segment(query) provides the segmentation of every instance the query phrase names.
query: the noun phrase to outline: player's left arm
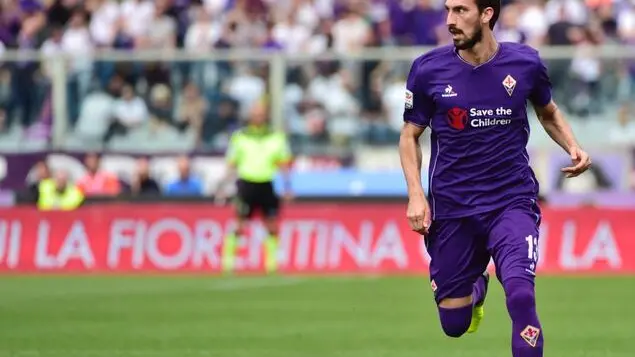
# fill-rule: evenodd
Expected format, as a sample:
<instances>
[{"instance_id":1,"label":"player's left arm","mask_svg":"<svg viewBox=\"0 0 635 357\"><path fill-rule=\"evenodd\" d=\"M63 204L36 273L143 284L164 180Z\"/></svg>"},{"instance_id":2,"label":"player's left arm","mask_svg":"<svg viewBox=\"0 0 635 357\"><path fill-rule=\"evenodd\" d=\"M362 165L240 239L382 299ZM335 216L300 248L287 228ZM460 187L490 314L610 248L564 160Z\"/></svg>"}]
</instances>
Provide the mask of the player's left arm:
<instances>
[{"instance_id":1,"label":"player's left arm","mask_svg":"<svg viewBox=\"0 0 635 357\"><path fill-rule=\"evenodd\" d=\"M539 60L534 86L530 99L540 122L549 136L571 156L572 165L568 167L562 168L562 172L566 173L566 177L575 177L586 171L591 164L591 160L588 154L579 145L568 122L551 97L551 85L546 68L543 62Z\"/></svg>"}]
</instances>

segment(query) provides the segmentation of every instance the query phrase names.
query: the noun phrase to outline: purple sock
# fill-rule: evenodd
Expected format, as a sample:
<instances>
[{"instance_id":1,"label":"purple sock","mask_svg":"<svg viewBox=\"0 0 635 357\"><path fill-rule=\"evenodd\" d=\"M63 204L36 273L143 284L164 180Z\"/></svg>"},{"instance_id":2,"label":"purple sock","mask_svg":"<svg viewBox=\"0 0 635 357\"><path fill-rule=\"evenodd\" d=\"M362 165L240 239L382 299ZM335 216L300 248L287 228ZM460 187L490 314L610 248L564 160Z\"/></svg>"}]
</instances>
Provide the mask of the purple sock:
<instances>
[{"instance_id":1,"label":"purple sock","mask_svg":"<svg viewBox=\"0 0 635 357\"><path fill-rule=\"evenodd\" d=\"M512 320L512 353L513 357L543 357L543 332L537 315L534 290L533 284L528 280L517 278L511 278L503 284L506 295L506 302L509 314Z\"/></svg>"},{"instance_id":2,"label":"purple sock","mask_svg":"<svg viewBox=\"0 0 635 357\"><path fill-rule=\"evenodd\" d=\"M449 309L447 308L438 307L442 327L446 335L456 338L462 336L468 329L471 322L472 314L472 305L462 307Z\"/></svg>"},{"instance_id":3,"label":"purple sock","mask_svg":"<svg viewBox=\"0 0 635 357\"><path fill-rule=\"evenodd\" d=\"M485 277L481 276L482 277L479 277L474 285L473 290L472 296L473 298L473 305L475 306L481 304L484 300L485 299L486 287Z\"/></svg>"}]
</instances>

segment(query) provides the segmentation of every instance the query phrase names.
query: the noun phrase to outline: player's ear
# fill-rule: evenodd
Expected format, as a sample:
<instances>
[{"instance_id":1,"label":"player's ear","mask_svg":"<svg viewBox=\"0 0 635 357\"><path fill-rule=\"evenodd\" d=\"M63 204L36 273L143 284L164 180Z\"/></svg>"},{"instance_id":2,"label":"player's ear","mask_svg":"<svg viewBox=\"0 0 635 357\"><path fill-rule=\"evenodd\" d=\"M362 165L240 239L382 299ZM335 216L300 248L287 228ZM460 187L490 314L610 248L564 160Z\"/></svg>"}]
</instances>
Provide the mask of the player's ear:
<instances>
[{"instance_id":1,"label":"player's ear","mask_svg":"<svg viewBox=\"0 0 635 357\"><path fill-rule=\"evenodd\" d=\"M494 9L490 7L488 7L484 9L481 15L481 20L482 24L487 24L492 20L494 13Z\"/></svg>"}]
</instances>

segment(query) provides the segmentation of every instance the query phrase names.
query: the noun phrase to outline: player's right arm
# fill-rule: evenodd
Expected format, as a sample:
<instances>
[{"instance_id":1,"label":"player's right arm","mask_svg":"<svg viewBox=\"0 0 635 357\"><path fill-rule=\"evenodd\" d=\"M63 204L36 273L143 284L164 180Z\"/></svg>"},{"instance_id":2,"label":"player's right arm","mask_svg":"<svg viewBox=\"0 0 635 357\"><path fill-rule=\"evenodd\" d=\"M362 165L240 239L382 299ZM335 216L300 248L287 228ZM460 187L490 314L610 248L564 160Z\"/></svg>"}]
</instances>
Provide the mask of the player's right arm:
<instances>
[{"instance_id":1,"label":"player's right arm","mask_svg":"<svg viewBox=\"0 0 635 357\"><path fill-rule=\"evenodd\" d=\"M401 131L399 143L399 149L401 164L407 184L408 197L416 197L420 196L425 198L425 194L421 182L421 176L422 158L421 147L419 141L420 136L424 133L425 128L406 122Z\"/></svg>"},{"instance_id":2,"label":"player's right arm","mask_svg":"<svg viewBox=\"0 0 635 357\"><path fill-rule=\"evenodd\" d=\"M421 66L421 57L414 62L410 71L406 85L404 120L404 125L401 131L399 145L400 160L407 185L409 203L408 201L407 217L411 229L422 234L427 234L431 223L431 216L430 207L425 195L421 182L422 155L419 140L425 129L429 124L434 111L433 101L425 90L426 81L422 80L423 70Z\"/></svg>"},{"instance_id":3,"label":"player's right arm","mask_svg":"<svg viewBox=\"0 0 635 357\"><path fill-rule=\"evenodd\" d=\"M534 77L534 86L529 99L530 99L538 118L548 135L570 155L573 165L562 169L568 178L578 176L587 170L591 164L591 160L589 156L580 146L576 140L570 125L565 118L563 114L553 100L550 80L547 72L547 68L536 53L536 73Z\"/></svg>"}]
</instances>

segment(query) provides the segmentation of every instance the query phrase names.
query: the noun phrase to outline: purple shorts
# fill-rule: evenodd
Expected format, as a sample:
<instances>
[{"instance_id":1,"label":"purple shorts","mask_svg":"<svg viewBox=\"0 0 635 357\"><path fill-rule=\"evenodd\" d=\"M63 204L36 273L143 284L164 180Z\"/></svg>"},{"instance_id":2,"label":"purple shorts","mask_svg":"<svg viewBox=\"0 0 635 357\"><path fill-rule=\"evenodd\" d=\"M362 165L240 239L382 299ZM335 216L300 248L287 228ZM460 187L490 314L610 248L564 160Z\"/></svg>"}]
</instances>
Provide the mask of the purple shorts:
<instances>
[{"instance_id":1,"label":"purple shorts","mask_svg":"<svg viewBox=\"0 0 635 357\"><path fill-rule=\"evenodd\" d=\"M426 239L426 247L431 258L430 267L431 284L437 303L446 298L458 298L472 295L474 282L484 273L492 257L495 265L497 278L501 283L512 277L525 278L533 283L538 259L538 239L541 216L540 207L532 200L523 200L497 210L463 218L435 220L431 225L430 233Z\"/></svg>"}]
</instances>

